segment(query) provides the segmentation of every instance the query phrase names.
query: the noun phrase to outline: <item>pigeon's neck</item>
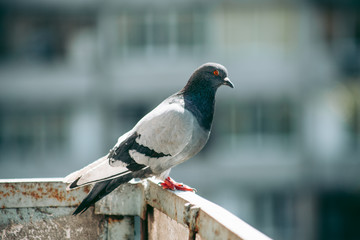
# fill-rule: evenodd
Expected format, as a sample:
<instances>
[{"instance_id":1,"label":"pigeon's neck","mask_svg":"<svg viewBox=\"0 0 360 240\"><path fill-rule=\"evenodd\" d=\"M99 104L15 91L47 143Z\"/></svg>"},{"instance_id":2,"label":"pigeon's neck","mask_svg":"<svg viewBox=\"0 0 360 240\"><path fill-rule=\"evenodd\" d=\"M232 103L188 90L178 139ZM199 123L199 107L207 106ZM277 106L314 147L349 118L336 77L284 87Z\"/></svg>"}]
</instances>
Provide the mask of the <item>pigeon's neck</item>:
<instances>
[{"instance_id":1,"label":"pigeon's neck","mask_svg":"<svg viewBox=\"0 0 360 240\"><path fill-rule=\"evenodd\" d=\"M215 100L215 96L216 90L203 88L204 89L199 89L192 91L185 91L187 90L182 91L182 96L183 94L186 109L193 113L201 127L206 130L210 131L213 119L214 111Z\"/></svg>"}]
</instances>

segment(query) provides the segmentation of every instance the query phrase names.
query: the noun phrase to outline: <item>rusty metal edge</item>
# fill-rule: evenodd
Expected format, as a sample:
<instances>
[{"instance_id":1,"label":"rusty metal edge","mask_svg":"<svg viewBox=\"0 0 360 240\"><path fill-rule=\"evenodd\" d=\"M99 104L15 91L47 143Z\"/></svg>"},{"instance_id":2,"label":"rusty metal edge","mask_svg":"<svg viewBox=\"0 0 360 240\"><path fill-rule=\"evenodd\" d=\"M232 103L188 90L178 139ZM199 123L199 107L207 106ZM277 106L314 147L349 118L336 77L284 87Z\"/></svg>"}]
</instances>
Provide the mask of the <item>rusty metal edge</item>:
<instances>
[{"instance_id":1,"label":"rusty metal edge","mask_svg":"<svg viewBox=\"0 0 360 240\"><path fill-rule=\"evenodd\" d=\"M47 182L56 182L63 183L63 178L21 178L5 179L1 179L0 177L0 184L7 183L30 183Z\"/></svg>"},{"instance_id":2,"label":"rusty metal edge","mask_svg":"<svg viewBox=\"0 0 360 240\"><path fill-rule=\"evenodd\" d=\"M62 181L62 178L30 178L28 179L0 179L0 208L4 209L7 208L16 208L39 207L72 207L78 205L81 201L88 193L90 190L90 186L87 186L70 191L66 191L67 184Z\"/></svg>"}]
</instances>

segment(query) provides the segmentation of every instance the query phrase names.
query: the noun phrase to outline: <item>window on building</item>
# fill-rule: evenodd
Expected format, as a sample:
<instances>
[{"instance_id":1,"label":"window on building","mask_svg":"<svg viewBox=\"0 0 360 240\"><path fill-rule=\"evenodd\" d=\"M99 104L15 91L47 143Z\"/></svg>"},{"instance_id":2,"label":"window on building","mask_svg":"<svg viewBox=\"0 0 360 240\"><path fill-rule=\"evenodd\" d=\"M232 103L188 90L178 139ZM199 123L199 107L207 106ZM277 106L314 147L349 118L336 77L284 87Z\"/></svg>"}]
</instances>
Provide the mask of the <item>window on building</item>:
<instances>
[{"instance_id":1,"label":"window on building","mask_svg":"<svg viewBox=\"0 0 360 240\"><path fill-rule=\"evenodd\" d=\"M94 27L95 21L93 17L86 14L72 14L54 11L50 13L42 10L36 11L24 11L11 9L6 9L6 11L0 11L0 58L5 59L41 61L48 62L54 60L63 59L66 57L69 43L73 34L83 28Z\"/></svg>"},{"instance_id":2,"label":"window on building","mask_svg":"<svg viewBox=\"0 0 360 240\"><path fill-rule=\"evenodd\" d=\"M131 12L122 14L119 18L119 44L121 49L125 50L125 52L140 51L148 52L155 51L163 53L169 53L175 50L193 49L204 44L204 24L202 20L203 16L201 13L192 11L139 11L137 12Z\"/></svg>"},{"instance_id":3,"label":"window on building","mask_svg":"<svg viewBox=\"0 0 360 240\"><path fill-rule=\"evenodd\" d=\"M274 102L268 101L255 100L253 101L242 102L235 104L227 104L226 106L222 106L218 108L220 111L224 111L224 114L217 114L221 120L221 126L224 132L231 134L246 135L270 135L289 136L293 134L295 122L294 111L294 104L286 100L272 101ZM225 114L226 110L227 114Z\"/></svg>"},{"instance_id":4,"label":"window on building","mask_svg":"<svg viewBox=\"0 0 360 240\"><path fill-rule=\"evenodd\" d=\"M67 124L66 111L51 109L35 110L24 110L6 109L2 108L0 111L0 149L1 155L5 156L7 155L16 156L23 159L31 158L34 156L40 157L42 154L54 151L61 151L64 149L67 138L66 133Z\"/></svg>"},{"instance_id":5,"label":"window on building","mask_svg":"<svg viewBox=\"0 0 360 240\"><path fill-rule=\"evenodd\" d=\"M335 5L339 6L328 7L324 7L319 10L323 26L321 34L322 33L323 40L329 48L330 52L334 54L334 60L337 62L344 77L343 80L352 81L359 81L360 77L360 24L359 9L355 7L356 8L345 6L351 2L343 1L337 1Z\"/></svg>"},{"instance_id":6,"label":"window on building","mask_svg":"<svg viewBox=\"0 0 360 240\"><path fill-rule=\"evenodd\" d=\"M284 193L268 192L270 193L261 193L254 196L254 206L255 226L266 234L275 239L293 239L296 233L295 230L295 222L296 204L294 195L283 192Z\"/></svg>"},{"instance_id":7,"label":"window on building","mask_svg":"<svg viewBox=\"0 0 360 240\"><path fill-rule=\"evenodd\" d=\"M151 37L150 41L155 47L158 46L168 46L171 42L173 36L171 36L170 28L169 23L170 19L171 19L169 14L154 14L152 18L153 19L149 19L150 23L148 24L150 25Z\"/></svg>"},{"instance_id":8,"label":"window on building","mask_svg":"<svg viewBox=\"0 0 360 240\"><path fill-rule=\"evenodd\" d=\"M126 42L129 48L143 48L145 47L147 43L146 28L146 19L144 14L142 13L135 13L131 14L128 14L126 20L127 25L126 26L126 32L127 40Z\"/></svg>"},{"instance_id":9,"label":"window on building","mask_svg":"<svg viewBox=\"0 0 360 240\"><path fill-rule=\"evenodd\" d=\"M194 14L190 12L191 13L185 13L177 16L177 30L176 28L177 33L177 44L181 47L189 47L195 45L196 43L195 39L197 35L195 31L196 25L195 16ZM198 41L202 43L203 40Z\"/></svg>"}]
</instances>

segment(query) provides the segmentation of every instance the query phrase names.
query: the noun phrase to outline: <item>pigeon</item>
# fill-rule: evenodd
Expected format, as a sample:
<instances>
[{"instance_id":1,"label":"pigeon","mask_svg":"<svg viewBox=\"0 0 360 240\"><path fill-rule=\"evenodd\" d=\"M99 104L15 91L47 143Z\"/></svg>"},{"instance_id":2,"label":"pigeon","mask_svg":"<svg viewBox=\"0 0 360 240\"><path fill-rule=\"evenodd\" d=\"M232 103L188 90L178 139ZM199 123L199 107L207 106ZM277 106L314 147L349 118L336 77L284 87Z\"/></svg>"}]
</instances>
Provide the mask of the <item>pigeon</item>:
<instances>
[{"instance_id":1,"label":"pigeon","mask_svg":"<svg viewBox=\"0 0 360 240\"><path fill-rule=\"evenodd\" d=\"M214 112L216 91L220 86L225 85L234 88L233 84L228 77L227 69L223 65L216 63L205 63L196 69L190 77L184 88L166 99L140 120L131 130L119 137L117 142L108 154L85 167L65 177L63 181L69 184L67 190L73 189L90 184L94 184L91 191L74 211L73 215L85 212L90 206L110 193L120 185L134 179L142 179L154 176L164 180L161 186L165 189L188 191L195 190L183 184L175 182L169 175L171 168L189 159L198 153L205 146L210 134Z\"/></svg>"}]
</instances>

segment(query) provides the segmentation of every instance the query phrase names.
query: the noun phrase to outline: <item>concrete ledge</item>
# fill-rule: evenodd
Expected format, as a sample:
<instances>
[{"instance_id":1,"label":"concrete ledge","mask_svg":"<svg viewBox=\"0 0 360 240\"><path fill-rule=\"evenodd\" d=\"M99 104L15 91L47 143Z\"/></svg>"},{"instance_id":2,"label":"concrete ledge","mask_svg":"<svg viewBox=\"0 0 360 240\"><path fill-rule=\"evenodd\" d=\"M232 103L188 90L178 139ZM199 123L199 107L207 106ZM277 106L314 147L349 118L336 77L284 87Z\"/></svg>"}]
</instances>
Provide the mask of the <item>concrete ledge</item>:
<instances>
[{"instance_id":1,"label":"concrete ledge","mask_svg":"<svg viewBox=\"0 0 360 240\"><path fill-rule=\"evenodd\" d=\"M95 210L89 209L86 214L78 216L71 216L74 207L78 205L90 190L90 187L85 187L66 192L66 184L60 179L16 179L12 180L0 180L0 212L8 215L0 223L0 237L10 236L13 228L22 229L21 234L32 228L36 234L46 235L47 231L41 229L41 221L47 221L53 228L49 233L67 237L70 233L80 236L68 222L76 222L84 224L83 229L90 232L92 227L85 224L90 221L98 221L101 227L97 232L101 234L95 239L119 239L120 236L124 236L128 239L134 239L134 216L140 216L142 220L142 233L157 238L171 234L185 234L186 239L244 239L269 240L269 238L223 208L191 192L163 190L156 179L147 179L139 182L122 185L102 200L95 204ZM15 235L10 239L17 239ZM62 225L66 226L65 231ZM97 220L92 219L96 216Z\"/></svg>"}]
</instances>

